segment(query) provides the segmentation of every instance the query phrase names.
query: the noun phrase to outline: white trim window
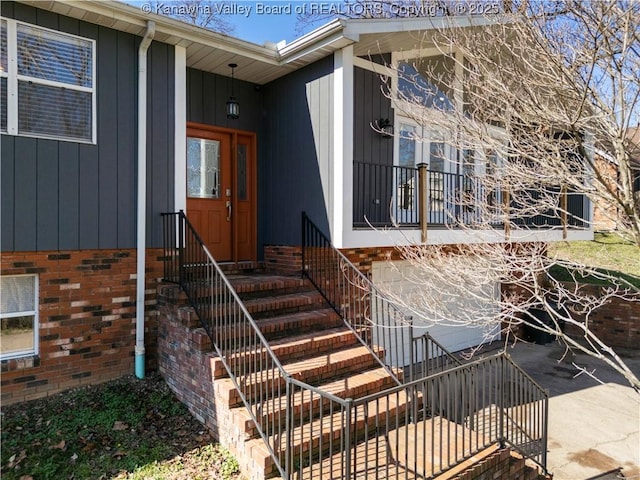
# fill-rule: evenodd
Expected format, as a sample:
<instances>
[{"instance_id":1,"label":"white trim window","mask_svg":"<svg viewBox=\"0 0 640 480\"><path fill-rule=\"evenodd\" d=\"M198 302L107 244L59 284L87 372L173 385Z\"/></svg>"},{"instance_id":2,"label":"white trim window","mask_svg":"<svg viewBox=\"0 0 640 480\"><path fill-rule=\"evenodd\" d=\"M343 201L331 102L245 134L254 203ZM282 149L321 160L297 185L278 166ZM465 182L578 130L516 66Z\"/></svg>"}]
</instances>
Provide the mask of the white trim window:
<instances>
[{"instance_id":1,"label":"white trim window","mask_svg":"<svg viewBox=\"0 0 640 480\"><path fill-rule=\"evenodd\" d=\"M410 119L396 115L396 124L394 128L397 133L394 148L394 164L401 167L415 168L422 163L427 165L428 171L428 200L430 221L443 222L447 216L447 209L450 205L454 185L453 181L457 171L457 153L454 147L445 141L446 136L422 126ZM403 184L396 181L398 193L397 197L400 213L404 210L409 210L408 217L417 218L417 189L411 188L411 194L408 198L405 191L401 192Z\"/></svg>"},{"instance_id":2,"label":"white trim window","mask_svg":"<svg viewBox=\"0 0 640 480\"><path fill-rule=\"evenodd\" d=\"M0 360L36 355L38 350L38 277L34 275L16 275L14 276L0 276Z\"/></svg>"},{"instance_id":3,"label":"white trim window","mask_svg":"<svg viewBox=\"0 0 640 480\"><path fill-rule=\"evenodd\" d=\"M96 143L95 45L96 41L4 18L0 22L1 53L0 66L1 95L0 130L11 135L16 135L63 140L86 143Z\"/></svg>"}]
</instances>

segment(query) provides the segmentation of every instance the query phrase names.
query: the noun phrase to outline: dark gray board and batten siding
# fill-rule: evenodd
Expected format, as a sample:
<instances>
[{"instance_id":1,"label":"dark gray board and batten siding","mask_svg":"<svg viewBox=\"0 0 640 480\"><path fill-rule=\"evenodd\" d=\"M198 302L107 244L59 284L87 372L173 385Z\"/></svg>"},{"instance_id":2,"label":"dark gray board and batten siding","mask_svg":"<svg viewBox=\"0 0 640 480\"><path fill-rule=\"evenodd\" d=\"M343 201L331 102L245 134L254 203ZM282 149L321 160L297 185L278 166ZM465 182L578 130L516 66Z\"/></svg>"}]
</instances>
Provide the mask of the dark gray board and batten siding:
<instances>
[{"instance_id":1,"label":"dark gray board and batten siding","mask_svg":"<svg viewBox=\"0 0 640 480\"><path fill-rule=\"evenodd\" d=\"M354 163L353 178L353 225L368 228L365 217L370 220L384 218L389 222L389 202L393 194L393 185L392 171L384 166L393 166L393 155L394 141L392 137L385 137L376 132L372 125L381 119L388 119L393 125L394 119L391 101L385 94L387 87L383 82L380 75L371 71L354 67L354 144L353 159ZM379 165L383 167L376 167L371 165Z\"/></svg>"},{"instance_id":2,"label":"dark gray board and batten siding","mask_svg":"<svg viewBox=\"0 0 640 480\"><path fill-rule=\"evenodd\" d=\"M249 82L240 81L236 79L233 86L234 94L240 105L240 115L238 119L228 119L226 115L226 104L231 94L231 78L214 74L191 68L187 68L187 121L209 125L257 133L260 138L260 130L263 123L262 94L261 87ZM243 68L240 64L236 70Z\"/></svg>"},{"instance_id":3,"label":"dark gray board and batten siding","mask_svg":"<svg viewBox=\"0 0 640 480\"><path fill-rule=\"evenodd\" d=\"M330 236L330 218L332 189L333 147L333 80L334 60L332 55L263 86L266 118L262 152L263 161L259 163L259 244L301 245L301 212L305 211L326 235Z\"/></svg>"},{"instance_id":4,"label":"dark gray board and batten siding","mask_svg":"<svg viewBox=\"0 0 640 480\"><path fill-rule=\"evenodd\" d=\"M96 40L97 145L6 135L1 135L1 201L0 250L5 251L33 251L132 248L136 246L137 134L137 49L142 38L18 3L1 2L1 16ZM161 225L160 212L173 210L174 190L174 48L154 41L150 48L148 85L147 246L161 247Z\"/></svg>"}]
</instances>

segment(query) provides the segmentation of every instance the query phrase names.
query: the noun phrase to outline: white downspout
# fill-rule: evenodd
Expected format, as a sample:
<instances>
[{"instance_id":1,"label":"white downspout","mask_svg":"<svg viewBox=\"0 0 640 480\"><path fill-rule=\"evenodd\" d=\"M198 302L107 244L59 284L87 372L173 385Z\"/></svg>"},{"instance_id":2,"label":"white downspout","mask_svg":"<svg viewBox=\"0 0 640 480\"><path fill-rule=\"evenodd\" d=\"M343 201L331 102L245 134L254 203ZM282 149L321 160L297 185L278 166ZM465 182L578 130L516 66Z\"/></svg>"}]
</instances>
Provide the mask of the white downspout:
<instances>
[{"instance_id":1,"label":"white downspout","mask_svg":"<svg viewBox=\"0 0 640 480\"><path fill-rule=\"evenodd\" d=\"M155 25L154 21L148 21L146 31L138 50L138 148L137 215L137 260L136 283L136 333L135 356L135 376L142 380L145 376L145 346L144 342L145 320L145 287L146 223L146 174L147 110L147 52L155 33Z\"/></svg>"}]
</instances>

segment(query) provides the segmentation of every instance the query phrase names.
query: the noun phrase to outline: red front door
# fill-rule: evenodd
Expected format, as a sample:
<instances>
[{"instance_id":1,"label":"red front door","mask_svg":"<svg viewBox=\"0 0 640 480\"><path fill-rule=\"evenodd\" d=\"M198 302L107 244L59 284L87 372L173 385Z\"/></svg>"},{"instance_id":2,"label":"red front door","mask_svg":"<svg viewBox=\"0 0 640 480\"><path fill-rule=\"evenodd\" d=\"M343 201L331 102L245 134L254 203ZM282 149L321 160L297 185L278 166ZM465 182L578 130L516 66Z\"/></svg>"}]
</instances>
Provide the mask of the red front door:
<instances>
[{"instance_id":1,"label":"red front door","mask_svg":"<svg viewBox=\"0 0 640 480\"><path fill-rule=\"evenodd\" d=\"M248 133L198 125L190 125L187 131L187 216L216 261L231 261L256 260L255 177L255 135Z\"/></svg>"}]
</instances>

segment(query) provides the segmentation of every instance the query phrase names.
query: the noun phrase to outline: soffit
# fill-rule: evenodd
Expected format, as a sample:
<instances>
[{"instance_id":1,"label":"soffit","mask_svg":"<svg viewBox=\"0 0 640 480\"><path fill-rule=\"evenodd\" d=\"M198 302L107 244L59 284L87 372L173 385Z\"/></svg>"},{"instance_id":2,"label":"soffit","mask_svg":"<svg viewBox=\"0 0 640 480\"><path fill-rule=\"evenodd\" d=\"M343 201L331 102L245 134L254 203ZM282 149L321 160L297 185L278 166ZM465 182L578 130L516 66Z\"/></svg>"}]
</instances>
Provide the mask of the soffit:
<instances>
[{"instance_id":1,"label":"soffit","mask_svg":"<svg viewBox=\"0 0 640 480\"><path fill-rule=\"evenodd\" d=\"M332 21L331 28L323 27L279 49L282 45L271 44L259 45L205 29L163 16L143 13L139 8L119 2L111 1L81 0L67 1L18 0L22 3L88 22L143 37L149 19L157 24L154 40L186 48L186 66L209 72L229 76L230 72L229 63L236 63L238 67L235 72L236 78L257 84L265 84L333 53L340 48L352 42L341 35L342 25Z\"/></svg>"}]
</instances>

